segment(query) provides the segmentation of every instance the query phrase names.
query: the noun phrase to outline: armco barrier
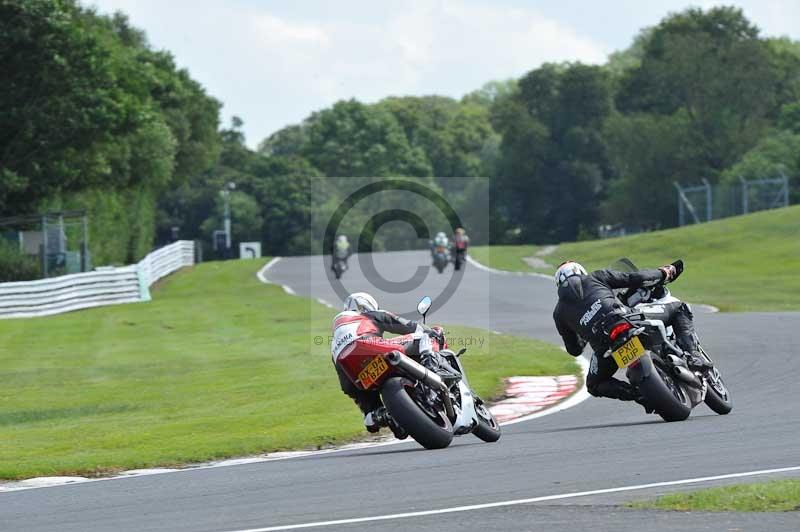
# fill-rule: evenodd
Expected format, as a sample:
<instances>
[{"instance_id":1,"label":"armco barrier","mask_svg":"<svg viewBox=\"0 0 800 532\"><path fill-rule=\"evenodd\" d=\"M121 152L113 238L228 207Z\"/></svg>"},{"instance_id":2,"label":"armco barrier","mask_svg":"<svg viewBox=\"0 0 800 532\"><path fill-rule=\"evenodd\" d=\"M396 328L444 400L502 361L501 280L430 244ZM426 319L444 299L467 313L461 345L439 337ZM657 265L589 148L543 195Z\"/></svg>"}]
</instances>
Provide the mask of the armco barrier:
<instances>
[{"instance_id":1,"label":"armco barrier","mask_svg":"<svg viewBox=\"0 0 800 532\"><path fill-rule=\"evenodd\" d=\"M183 267L194 264L194 243L190 241L178 241L149 254L136 265L99 268L95 271L27 282L0 283L0 318L19 318L51 315L85 308L150 300L149 287L159 279Z\"/></svg>"}]
</instances>

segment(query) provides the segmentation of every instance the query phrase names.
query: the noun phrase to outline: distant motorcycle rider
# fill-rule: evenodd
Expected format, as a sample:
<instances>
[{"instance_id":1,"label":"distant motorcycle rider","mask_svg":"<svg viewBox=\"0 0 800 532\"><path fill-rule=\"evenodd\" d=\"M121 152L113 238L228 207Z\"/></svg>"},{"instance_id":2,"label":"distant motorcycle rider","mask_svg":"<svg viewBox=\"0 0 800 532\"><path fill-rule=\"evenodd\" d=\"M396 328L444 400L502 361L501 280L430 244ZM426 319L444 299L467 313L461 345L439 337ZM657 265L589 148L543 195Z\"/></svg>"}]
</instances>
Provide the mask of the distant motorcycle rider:
<instances>
[{"instance_id":1,"label":"distant motorcycle rider","mask_svg":"<svg viewBox=\"0 0 800 532\"><path fill-rule=\"evenodd\" d=\"M470 241L468 236L463 228L460 227L455 230L454 237L454 246L457 251L461 251L466 252Z\"/></svg>"},{"instance_id":2,"label":"distant motorcycle rider","mask_svg":"<svg viewBox=\"0 0 800 532\"><path fill-rule=\"evenodd\" d=\"M343 262L346 269L347 267L347 261L351 253L350 248L350 244L346 235L339 235L334 243L333 256L333 262L332 268L334 268L336 262Z\"/></svg>"},{"instance_id":3,"label":"distant motorcycle rider","mask_svg":"<svg viewBox=\"0 0 800 532\"><path fill-rule=\"evenodd\" d=\"M607 397L627 401L635 400L650 410L641 398L635 386L612 377L618 368L613 358L603 356L609 348L608 340L602 332L593 333L592 326L611 313L625 314L631 311L615 296L614 289L658 287L675 279L680 273L672 263L654 270L644 270L631 273L609 270L598 270L589 274L579 263L568 261L559 266L555 274L559 300L553 314L556 326L570 355L579 356L588 342L594 350L586 383L589 393L597 397ZM707 363L698 355L691 309L686 303L677 302L637 307L645 313L648 318L660 320L673 327L678 344L687 354L687 361L690 367L701 368Z\"/></svg>"},{"instance_id":4,"label":"distant motorcycle rider","mask_svg":"<svg viewBox=\"0 0 800 532\"><path fill-rule=\"evenodd\" d=\"M449 249L449 241L447 235L443 231L439 231L435 236L431 244L431 253L433 256L436 252L437 248L442 248Z\"/></svg>"},{"instance_id":5,"label":"distant motorcycle rider","mask_svg":"<svg viewBox=\"0 0 800 532\"><path fill-rule=\"evenodd\" d=\"M463 228L459 227L455 231L453 239L453 249L456 259L457 270L466 258L467 249L469 245L469 238Z\"/></svg>"},{"instance_id":6,"label":"distant motorcycle rider","mask_svg":"<svg viewBox=\"0 0 800 532\"><path fill-rule=\"evenodd\" d=\"M432 349L431 338L442 339L442 329L428 327L421 323L405 319L385 310L380 310L374 297L364 292L358 292L349 295L344 302L342 311L334 317L333 324L334 337L337 328L343 326L353 327L353 323L358 323L356 335L344 346L335 344L330 347L342 391L352 398L364 415L364 427L371 433L377 432L382 426L388 425L399 439L405 436L401 429L389 422L378 392L359 389L355 386L337 363L336 356L343 351L345 346L359 339L381 337L386 332L397 334L415 334L414 340L403 346L406 355L416 358L424 365L444 378L456 378L457 372L441 357Z\"/></svg>"}]
</instances>

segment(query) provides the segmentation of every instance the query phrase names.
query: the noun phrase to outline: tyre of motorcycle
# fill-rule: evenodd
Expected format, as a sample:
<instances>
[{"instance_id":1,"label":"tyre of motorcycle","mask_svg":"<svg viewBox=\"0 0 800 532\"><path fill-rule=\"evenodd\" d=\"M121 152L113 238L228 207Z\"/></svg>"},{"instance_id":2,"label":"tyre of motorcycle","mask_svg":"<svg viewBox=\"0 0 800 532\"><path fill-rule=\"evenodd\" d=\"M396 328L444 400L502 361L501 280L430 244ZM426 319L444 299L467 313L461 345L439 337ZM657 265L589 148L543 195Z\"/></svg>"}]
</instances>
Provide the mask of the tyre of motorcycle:
<instances>
[{"instance_id":1,"label":"tyre of motorcycle","mask_svg":"<svg viewBox=\"0 0 800 532\"><path fill-rule=\"evenodd\" d=\"M630 368L626 371L629 382L638 387L640 393L660 416L667 422L680 421L687 419L691 412L691 402L681 383L676 381L669 375L656 366L650 355L646 354L639 359L639 364ZM667 382L675 388L671 390Z\"/></svg>"},{"instance_id":2,"label":"tyre of motorcycle","mask_svg":"<svg viewBox=\"0 0 800 532\"><path fill-rule=\"evenodd\" d=\"M714 368L709 371L717 373L707 377L708 385L705 400L706 405L717 414L725 415L731 412L733 405L729 390L722 380L721 376L717 370ZM722 391L722 394L717 388L719 387Z\"/></svg>"},{"instance_id":3,"label":"tyre of motorcycle","mask_svg":"<svg viewBox=\"0 0 800 532\"><path fill-rule=\"evenodd\" d=\"M475 409L478 416L478 422L473 431L474 435L485 442L494 442L500 439L501 431L499 425L494 416L482 401L480 404L476 402Z\"/></svg>"},{"instance_id":4,"label":"tyre of motorcycle","mask_svg":"<svg viewBox=\"0 0 800 532\"><path fill-rule=\"evenodd\" d=\"M453 429L452 424L443 410L437 411L435 418L425 411L417 403L408 391L415 389L415 384L412 380L402 377L392 377L383 384L380 394L383 402L394 421L404 429L414 440L427 449L438 449L448 447L453 437Z\"/></svg>"}]
</instances>

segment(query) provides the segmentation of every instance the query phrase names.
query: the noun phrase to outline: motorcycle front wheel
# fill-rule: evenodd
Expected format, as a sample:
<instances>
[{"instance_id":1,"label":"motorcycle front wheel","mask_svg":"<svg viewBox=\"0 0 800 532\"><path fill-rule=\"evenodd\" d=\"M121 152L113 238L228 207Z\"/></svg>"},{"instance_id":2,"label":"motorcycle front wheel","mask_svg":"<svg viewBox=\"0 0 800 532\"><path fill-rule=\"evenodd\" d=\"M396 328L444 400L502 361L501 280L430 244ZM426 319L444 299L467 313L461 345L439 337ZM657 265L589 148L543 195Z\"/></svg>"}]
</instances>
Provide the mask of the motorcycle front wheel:
<instances>
[{"instance_id":1,"label":"motorcycle front wheel","mask_svg":"<svg viewBox=\"0 0 800 532\"><path fill-rule=\"evenodd\" d=\"M473 430L474 435L485 442L494 442L500 439L501 433L499 425L494 416L483 403L479 404L476 403L475 408L476 412L478 415L478 423Z\"/></svg>"},{"instance_id":2,"label":"motorcycle front wheel","mask_svg":"<svg viewBox=\"0 0 800 532\"><path fill-rule=\"evenodd\" d=\"M415 382L403 377L394 377L387 380L383 385L381 391L381 398L389 413L397 424L401 426L414 440L427 449L438 449L448 447L453 437L453 426L443 409L437 409L423 400Z\"/></svg>"},{"instance_id":3,"label":"motorcycle front wheel","mask_svg":"<svg viewBox=\"0 0 800 532\"><path fill-rule=\"evenodd\" d=\"M707 375L707 382L708 386L705 401L706 405L717 414L725 415L731 412L733 406L730 393L719 372L716 368L712 368Z\"/></svg>"}]
</instances>

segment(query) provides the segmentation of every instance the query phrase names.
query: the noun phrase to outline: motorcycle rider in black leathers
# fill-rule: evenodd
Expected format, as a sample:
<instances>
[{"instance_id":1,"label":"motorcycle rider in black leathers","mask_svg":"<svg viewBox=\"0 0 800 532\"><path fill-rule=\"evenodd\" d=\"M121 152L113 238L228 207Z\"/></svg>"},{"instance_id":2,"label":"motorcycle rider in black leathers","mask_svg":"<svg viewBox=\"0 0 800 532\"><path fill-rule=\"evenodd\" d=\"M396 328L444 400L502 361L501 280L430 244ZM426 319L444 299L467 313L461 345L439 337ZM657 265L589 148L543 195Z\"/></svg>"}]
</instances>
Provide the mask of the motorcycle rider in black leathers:
<instances>
[{"instance_id":1,"label":"motorcycle rider in black leathers","mask_svg":"<svg viewBox=\"0 0 800 532\"><path fill-rule=\"evenodd\" d=\"M357 332L352 339L382 336L384 332L399 334L421 333L419 338L404 346L405 354L412 357L419 357L419 362L446 379L459 379L457 372L437 353L432 350L430 339L442 340L443 336L440 329L427 327L426 325L403 318L385 310L379 309L376 299L367 293L360 292L351 294L344 300L344 310L333 319L334 332L337 327L348 324L357 326ZM344 349L345 345L332 345L332 353L341 388L344 393L352 398L364 415L364 426L370 432L376 432L383 426L389 426L398 438L403 438L407 435L389 420L377 391L363 390L355 386L336 362L337 353Z\"/></svg>"},{"instance_id":2,"label":"motorcycle rider in black leathers","mask_svg":"<svg viewBox=\"0 0 800 532\"><path fill-rule=\"evenodd\" d=\"M569 261L560 265L555 275L559 299L553 314L557 329L563 340L568 354L579 357L588 341L594 351L586 381L588 391L592 396L613 398L625 401L637 401L650 411L640 396L635 386L612 377L618 368L613 358L603 356L609 348L607 337L600 330L596 335L592 331L592 326L611 313L625 314L631 311L615 296L614 289L641 288L655 287L674 280L680 272L672 264L656 269L629 273L610 270L600 270L589 273L578 263ZM690 367L702 368L706 363L697 353L692 313L689 306L681 301L644 307L648 318L663 321L667 326L672 325L679 346L687 353L687 361Z\"/></svg>"}]
</instances>

